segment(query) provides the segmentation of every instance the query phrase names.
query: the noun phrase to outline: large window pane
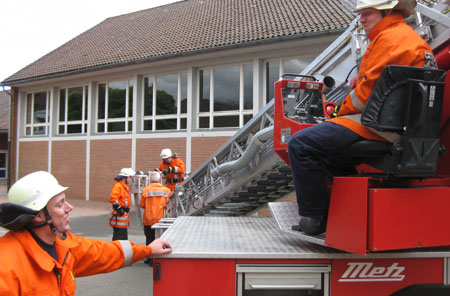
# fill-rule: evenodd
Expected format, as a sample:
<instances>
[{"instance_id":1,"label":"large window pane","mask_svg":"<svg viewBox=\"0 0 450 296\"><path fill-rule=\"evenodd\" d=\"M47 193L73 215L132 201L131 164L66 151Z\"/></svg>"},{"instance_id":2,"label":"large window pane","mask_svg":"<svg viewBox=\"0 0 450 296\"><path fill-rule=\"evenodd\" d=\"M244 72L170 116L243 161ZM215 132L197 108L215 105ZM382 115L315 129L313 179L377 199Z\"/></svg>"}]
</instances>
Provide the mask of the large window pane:
<instances>
[{"instance_id":1,"label":"large window pane","mask_svg":"<svg viewBox=\"0 0 450 296\"><path fill-rule=\"evenodd\" d=\"M59 104L59 121L66 121L65 111L66 109L66 89L62 89L61 91L60 89Z\"/></svg>"},{"instance_id":2,"label":"large window pane","mask_svg":"<svg viewBox=\"0 0 450 296\"><path fill-rule=\"evenodd\" d=\"M177 120L175 119L167 119L163 120L156 120L156 129L159 130L173 130L177 128Z\"/></svg>"},{"instance_id":3,"label":"large window pane","mask_svg":"<svg viewBox=\"0 0 450 296\"><path fill-rule=\"evenodd\" d=\"M186 114L187 112L187 74L188 73L184 72L180 74L181 78L181 103L180 101L181 105L180 113L182 114Z\"/></svg>"},{"instance_id":4,"label":"large window pane","mask_svg":"<svg viewBox=\"0 0 450 296\"><path fill-rule=\"evenodd\" d=\"M253 65L251 64L245 64L244 66L243 64L244 78L244 109L253 109Z\"/></svg>"},{"instance_id":5,"label":"large window pane","mask_svg":"<svg viewBox=\"0 0 450 296\"><path fill-rule=\"evenodd\" d=\"M157 91L156 98L156 115L177 114L177 110L176 106L177 102L176 100L177 96L178 82L178 74L171 74L169 75L158 76L156 79L156 87Z\"/></svg>"},{"instance_id":6,"label":"large window pane","mask_svg":"<svg viewBox=\"0 0 450 296\"><path fill-rule=\"evenodd\" d=\"M116 82L112 82L108 83L108 118L121 118L125 117L126 97L126 81L120 81Z\"/></svg>"},{"instance_id":7,"label":"large window pane","mask_svg":"<svg viewBox=\"0 0 450 296\"><path fill-rule=\"evenodd\" d=\"M128 117L133 117L133 90L134 84L133 80L131 80L129 81L128 92Z\"/></svg>"},{"instance_id":8,"label":"large window pane","mask_svg":"<svg viewBox=\"0 0 450 296\"><path fill-rule=\"evenodd\" d=\"M206 70L201 70L200 73L200 105L199 103L200 112L209 112L210 108L210 70L208 69Z\"/></svg>"},{"instance_id":9,"label":"large window pane","mask_svg":"<svg viewBox=\"0 0 450 296\"><path fill-rule=\"evenodd\" d=\"M27 94L27 105L26 124L31 124L32 102L32 98L33 98L32 94Z\"/></svg>"},{"instance_id":10,"label":"large window pane","mask_svg":"<svg viewBox=\"0 0 450 296\"><path fill-rule=\"evenodd\" d=\"M266 65L266 87L267 85L266 92L266 102L269 102L274 96L274 84L279 78L279 61L271 61L273 62L268 62Z\"/></svg>"},{"instance_id":11,"label":"large window pane","mask_svg":"<svg viewBox=\"0 0 450 296\"><path fill-rule=\"evenodd\" d=\"M33 123L45 123L46 121L46 113L47 93L45 92L40 92L35 94L34 103Z\"/></svg>"},{"instance_id":12,"label":"large window pane","mask_svg":"<svg viewBox=\"0 0 450 296\"><path fill-rule=\"evenodd\" d=\"M215 128L228 127L239 127L239 116L217 116L215 117L214 118L214 126Z\"/></svg>"},{"instance_id":13,"label":"large window pane","mask_svg":"<svg viewBox=\"0 0 450 296\"><path fill-rule=\"evenodd\" d=\"M98 111L97 118L100 119L105 119L105 113L106 95L106 84L99 84L98 89Z\"/></svg>"},{"instance_id":14,"label":"large window pane","mask_svg":"<svg viewBox=\"0 0 450 296\"><path fill-rule=\"evenodd\" d=\"M200 117L199 120L199 128L209 128L209 117Z\"/></svg>"},{"instance_id":15,"label":"large window pane","mask_svg":"<svg viewBox=\"0 0 450 296\"><path fill-rule=\"evenodd\" d=\"M222 111L239 110L239 96L240 74L240 66L230 66L232 67L216 68L214 70L214 111Z\"/></svg>"},{"instance_id":16,"label":"large window pane","mask_svg":"<svg viewBox=\"0 0 450 296\"><path fill-rule=\"evenodd\" d=\"M154 81L153 77L146 77L144 80L144 116L149 116L153 115L153 87Z\"/></svg>"},{"instance_id":17,"label":"large window pane","mask_svg":"<svg viewBox=\"0 0 450 296\"><path fill-rule=\"evenodd\" d=\"M75 88L69 88L68 91L68 120L81 120L82 118L83 96L83 87L79 87Z\"/></svg>"},{"instance_id":18,"label":"large window pane","mask_svg":"<svg viewBox=\"0 0 450 296\"><path fill-rule=\"evenodd\" d=\"M80 124L76 124L78 125L68 125L67 129L67 133L69 134L82 133L82 125Z\"/></svg>"}]
</instances>

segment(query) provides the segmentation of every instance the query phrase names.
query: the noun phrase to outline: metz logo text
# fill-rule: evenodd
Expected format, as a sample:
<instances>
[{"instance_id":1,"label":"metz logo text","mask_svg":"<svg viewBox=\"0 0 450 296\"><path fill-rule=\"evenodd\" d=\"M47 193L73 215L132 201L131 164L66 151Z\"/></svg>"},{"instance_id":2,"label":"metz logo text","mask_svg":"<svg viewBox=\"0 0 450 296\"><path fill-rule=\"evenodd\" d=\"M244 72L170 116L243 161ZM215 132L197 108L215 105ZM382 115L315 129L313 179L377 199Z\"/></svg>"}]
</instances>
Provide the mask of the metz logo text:
<instances>
[{"instance_id":1,"label":"metz logo text","mask_svg":"<svg viewBox=\"0 0 450 296\"><path fill-rule=\"evenodd\" d=\"M361 282L384 281L402 281L405 277L403 273L406 267L399 266L399 263L394 262L391 266L387 267L374 266L374 263L370 262L349 262L347 270L343 274L339 280L339 282Z\"/></svg>"}]
</instances>

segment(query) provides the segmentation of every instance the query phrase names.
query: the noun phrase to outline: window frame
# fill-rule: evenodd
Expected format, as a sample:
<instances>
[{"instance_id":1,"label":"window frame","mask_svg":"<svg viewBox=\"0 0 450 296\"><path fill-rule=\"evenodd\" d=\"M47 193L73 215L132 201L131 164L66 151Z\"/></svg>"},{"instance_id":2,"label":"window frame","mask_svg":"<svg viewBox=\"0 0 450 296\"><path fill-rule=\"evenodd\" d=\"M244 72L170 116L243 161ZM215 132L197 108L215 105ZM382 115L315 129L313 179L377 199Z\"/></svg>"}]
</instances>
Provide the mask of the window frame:
<instances>
[{"instance_id":1,"label":"window frame","mask_svg":"<svg viewBox=\"0 0 450 296\"><path fill-rule=\"evenodd\" d=\"M41 91L29 92L25 93L25 107L24 128L23 132L25 136L48 136L49 134L51 123L51 105L50 90L45 90ZM41 123L35 123L34 120L35 116L34 111L36 94L40 93L45 93L46 95L45 118L45 122ZM30 94L31 96L31 102L30 107L31 105L30 115L31 113L30 123L27 123L28 111L29 106L28 101ZM40 134L35 134L34 128L44 127L44 133ZM27 129L29 129L30 133L27 132Z\"/></svg>"},{"instance_id":2,"label":"window frame","mask_svg":"<svg viewBox=\"0 0 450 296\"><path fill-rule=\"evenodd\" d=\"M179 72L165 73L160 73L152 75L147 75L143 77L142 89L141 118L142 125L141 126L141 132L154 132L177 131L187 131L187 107L186 109L186 113L181 113L182 103L182 75L185 74L186 76L186 85L184 86L186 91L186 101L188 96L187 93L188 86L187 71L177 71ZM173 74L177 75L177 87L176 110L176 114L168 114L158 115L156 114L157 102L158 80L157 77L160 76L175 75ZM152 79L153 83L152 96L152 115L145 115L145 104L146 100L145 93L145 89L147 86L146 79ZM156 126L158 120L176 120L176 129L157 129ZM145 129L145 125L146 121L150 121L152 128L150 129ZM186 127L181 129L181 122L184 118L186 121Z\"/></svg>"},{"instance_id":3,"label":"window frame","mask_svg":"<svg viewBox=\"0 0 450 296\"><path fill-rule=\"evenodd\" d=\"M97 91L95 119L95 134L107 134L128 133L132 133L133 125L133 113L130 117L130 108L132 111L134 98L133 91L131 91L132 100L130 103L130 87L134 88L136 84L132 78L122 79L104 81L97 84L96 92ZM126 85L125 90L125 117L111 118L108 117L109 95L109 84L117 82L125 82ZM100 90L100 86L104 84L105 86L104 118L100 119L99 118ZM111 123L124 123L125 130L120 131L108 131L108 125ZM104 126L103 131L99 131L99 124L103 124Z\"/></svg>"},{"instance_id":4,"label":"window frame","mask_svg":"<svg viewBox=\"0 0 450 296\"><path fill-rule=\"evenodd\" d=\"M88 99L88 85L82 85L78 86L65 87L60 88L58 92L58 118L56 130L57 135L83 135L87 134L89 127L88 125L89 121L87 117ZM69 89L79 88L83 88L82 95L82 120L68 120L69 110ZM65 116L65 120L61 120L60 115L61 103L60 105L61 100L60 95L62 90L66 91L65 92L65 111L64 109ZM81 133L68 133L68 125L81 125ZM64 128L64 132L61 134L59 129L62 125Z\"/></svg>"},{"instance_id":5,"label":"window frame","mask_svg":"<svg viewBox=\"0 0 450 296\"><path fill-rule=\"evenodd\" d=\"M253 68L253 63L249 62L247 63L243 63L200 68L197 73L197 95L196 100L197 104L196 114L197 120L196 129L200 130L229 129L242 128L246 122L244 118L248 118L247 123L253 116L255 106L252 101L252 108L248 109L244 109L245 93L245 77L244 66L249 65L251 70L252 78L251 86L253 95L253 79L254 75ZM239 66L239 106L238 110L214 111L214 69L232 67L234 66ZM200 111L200 94L202 93L201 89L201 71L204 71L208 69L210 74L209 81L209 111ZM220 117L225 117L228 116L239 116L239 122L238 126L220 127L214 127L214 119ZM200 127L201 118L209 118L209 127Z\"/></svg>"}]
</instances>

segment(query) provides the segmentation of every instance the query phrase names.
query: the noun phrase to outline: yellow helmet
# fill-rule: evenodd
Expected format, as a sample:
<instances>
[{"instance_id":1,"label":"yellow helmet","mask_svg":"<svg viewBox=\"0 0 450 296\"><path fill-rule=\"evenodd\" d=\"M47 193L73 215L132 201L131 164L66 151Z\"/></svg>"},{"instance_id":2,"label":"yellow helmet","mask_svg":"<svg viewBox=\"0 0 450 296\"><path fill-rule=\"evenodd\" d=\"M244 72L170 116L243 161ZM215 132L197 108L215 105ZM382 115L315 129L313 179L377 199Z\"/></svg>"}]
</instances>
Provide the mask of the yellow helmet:
<instances>
[{"instance_id":1,"label":"yellow helmet","mask_svg":"<svg viewBox=\"0 0 450 296\"><path fill-rule=\"evenodd\" d=\"M39 171L27 175L18 180L10 189L8 193L8 201L11 203L26 207L32 210L37 211L43 209L51 198L66 190L68 187L61 186L53 175L44 171Z\"/></svg>"}]
</instances>

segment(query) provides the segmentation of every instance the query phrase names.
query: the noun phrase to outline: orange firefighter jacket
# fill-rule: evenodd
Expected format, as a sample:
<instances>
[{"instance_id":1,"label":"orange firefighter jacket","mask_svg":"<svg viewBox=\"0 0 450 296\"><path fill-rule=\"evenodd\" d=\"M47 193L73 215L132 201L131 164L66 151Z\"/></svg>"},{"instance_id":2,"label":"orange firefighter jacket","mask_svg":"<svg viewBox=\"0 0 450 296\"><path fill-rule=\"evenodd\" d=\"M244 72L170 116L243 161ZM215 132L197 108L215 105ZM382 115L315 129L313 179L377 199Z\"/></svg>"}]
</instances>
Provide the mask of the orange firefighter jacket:
<instances>
[{"instance_id":1,"label":"orange firefighter jacket","mask_svg":"<svg viewBox=\"0 0 450 296\"><path fill-rule=\"evenodd\" d=\"M159 183L151 183L150 185L146 186L143 190L139 204L140 207L144 209L143 225L150 226L158 222L162 218L164 217L164 209L167 205L167 201L171 194L171 190L167 187Z\"/></svg>"},{"instance_id":2,"label":"orange firefighter jacket","mask_svg":"<svg viewBox=\"0 0 450 296\"><path fill-rule=\"evenodd\" d=\"M160 163L157 169L161 171L169 167L173 167L174 169L175 174L173 173L168 173L165 175L166 181L166 186L173 192L177 184L183 183L184 179L185 165L183 161L179 157L175 156L172 156L171 164L167 164L163 161Z\"/></svg>"},{"instance_id":3,"label":"orange firefighter jacket","mask_svg":"<svg viewBox=\"0 0 450 296\"><path fill-rule=\"evenodd\" d=\"M129 191L129 187L121 181L116 181L113 185L109 200L112 203L119 202L120 206L124 208L129 208L131 205L131 199ZM115 209L112 207L109 219L109 225L113 227L122 228L128 228L129 224L129 212L124 212L123 216L119 216Z\"/></svg>"},{"instance_id":4,"label":"orange firefighter jacket","mask_svg":"<svg viewBox=\"0 0 450 296\"><path fill-rule=\"evenodd\" d=\"M399 139L399 134L380 132L362 125L360 120L362 111L376 82L385 66L390 65L401 65L423 67L426 59L426 53L432 53L428 44L408 25L404 22L403 17L400 13L394 13L385 17L377 23L368 36L370 42L362 59L355 89L346 97L342 104L338 113L338 117L328 120L346 127L365 138L374 140L394 142Z\"/></svg>"},{"instance_id":5,"label":"orange firefighter jacket","mask_svg":"<svg viewBox=\"0 0 450 296\"><path fill-rule=\"evenodd\" d=\"M76 284L73 278L114 271L122 267L128 266L151 255L151 246L137 245L130 241L117 241L107 242L81 237L68 232L65 241L57 238L55 244L58 256L57 261L44 250L39 245L27 230L20 231L10 231L0 238L0 256L1 260L0 269L0 295L7 295L11 296L20 295L75 295Z\"/></svg>"}]
</instances>

